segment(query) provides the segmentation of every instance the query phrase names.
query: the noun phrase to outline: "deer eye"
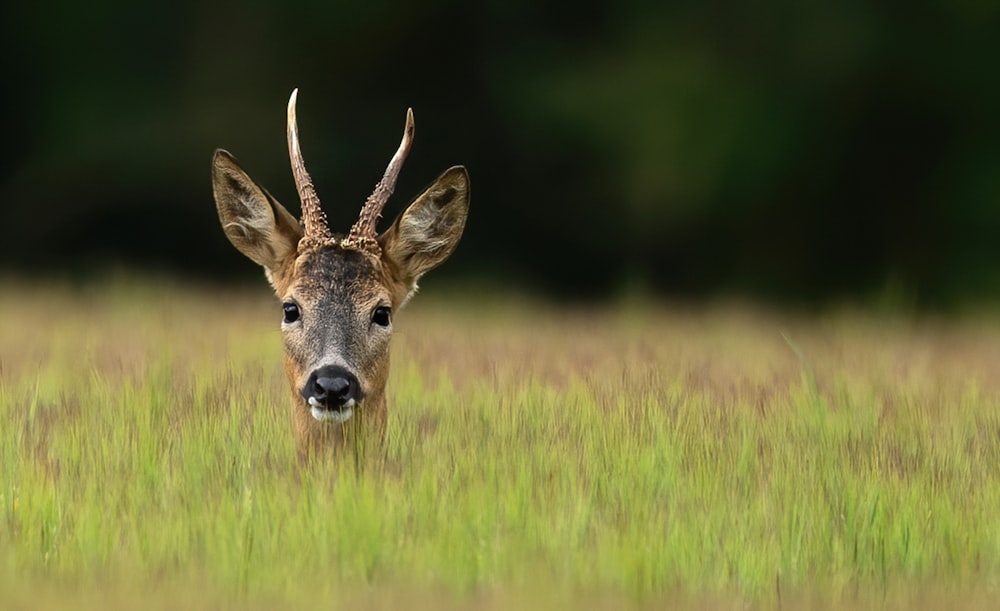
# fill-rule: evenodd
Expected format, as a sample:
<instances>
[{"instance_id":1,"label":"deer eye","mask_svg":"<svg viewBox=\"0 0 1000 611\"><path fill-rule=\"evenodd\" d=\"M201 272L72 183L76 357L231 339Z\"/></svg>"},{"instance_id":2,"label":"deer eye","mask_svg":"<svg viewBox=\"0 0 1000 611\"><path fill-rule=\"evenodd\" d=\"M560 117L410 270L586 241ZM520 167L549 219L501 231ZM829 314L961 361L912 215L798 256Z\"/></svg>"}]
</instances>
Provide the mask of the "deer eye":
<instances>
[{"instance_id":1,"label":"deer eye","mask_svg":"<svg viewBox=\"0 0 1000 611\"><path fill-rule=\"evenodd\" d=\"M300 312L298 306L293 303L287 302L282 305L284 316L284 323L294 323L300 318Z\"/></svg>"},{"instance_id":2,"label":"deer eye","mask_svg":"<svg viewBox=\"0 0 1000 611\"><path fill-rule=\"evenodd\" d=\"M372 317L372 322L380 326L385 327L390 324L391 310L388 306L380 306L374 309Z\"/></svg>"}]
</instances>

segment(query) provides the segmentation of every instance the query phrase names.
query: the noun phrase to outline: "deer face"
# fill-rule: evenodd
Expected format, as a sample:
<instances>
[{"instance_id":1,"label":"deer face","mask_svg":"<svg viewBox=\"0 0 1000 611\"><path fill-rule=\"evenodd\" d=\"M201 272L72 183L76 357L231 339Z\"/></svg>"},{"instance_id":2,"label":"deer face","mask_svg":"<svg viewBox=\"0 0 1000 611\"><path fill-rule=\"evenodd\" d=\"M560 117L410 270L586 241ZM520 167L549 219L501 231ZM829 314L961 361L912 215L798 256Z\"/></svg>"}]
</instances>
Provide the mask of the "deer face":
<instances>
[{"instance_id":1,"label":"deer face","mask_svg":"<svg viewBox=\"0 0 1000 611\"><path fill-rule=\"evenodd\" d=\"M352 416L354 409L368 397L382 395L388 368L388 353L394 300L391 288L395 282L386 273L380 261L366 256L360 251L330 247L306 253L298 258L293 282L281 297L283 313L282 329L290 381L293 387L309 407L310 414L318 421L344 422Z\"/></svg>"},{"instance_id":2,"label":"deer face","mask_svg":"<svg viewBox=\"0 0 1000 611\"><path fill-rule=\"evenodd\" d=\"M408 113L403 142L351 231L346 236L330 232L299 152L294 91L289 103L288 130L289 151L303 211L301 224L276 200L248 176L228 152L217 150L213 162L213 190L222 227L235 248L262 266L281 303L286 370L293 397L293 409L300 446L331 437L329 429L362 414L371 414L374 421L384 421L385 403L384 394L389 365L389 347L394 315L410 299L422 274L446 260L458 243L466 220L469 198L469 179L464 167L453 167L444 173L408 207L382 235L375 234L375 223L392 189L413 134L412 113Z\"/></svg>"}]
</instances>

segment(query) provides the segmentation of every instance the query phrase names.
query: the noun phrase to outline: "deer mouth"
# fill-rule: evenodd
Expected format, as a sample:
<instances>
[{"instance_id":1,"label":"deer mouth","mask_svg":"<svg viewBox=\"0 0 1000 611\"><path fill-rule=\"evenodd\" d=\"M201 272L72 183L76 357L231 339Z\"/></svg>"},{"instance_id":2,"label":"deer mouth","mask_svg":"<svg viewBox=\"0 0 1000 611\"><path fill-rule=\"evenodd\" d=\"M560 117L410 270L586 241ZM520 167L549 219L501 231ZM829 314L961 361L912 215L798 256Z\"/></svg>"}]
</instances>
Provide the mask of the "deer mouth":
<instances>
[{"instance_id":1,"label":"deer mouth","mask_svg":"<svg viewBox=\"0 0 1000 611\"><path fill-rule=\"evenodd\" d=\"M310 412L313 418L318 421L323 422L343 423L350 419L353 415L353 409L356 404L355 399L350 399L342 405L332 407L316 398L317 397L309 397L308 401L310 408Z\"/></svg>"},{"instance_id":2,"label":"deer mouth","mask_svg":"<svg viewBox=\"0 0 1000 611\"><path fill-rule=\"evenodd\" d=\"M310 412L314 419L321 422L343 423L351 418L354 410L363 396L360 382L355 375L343 367L336 365L328 365L315 370L309 377L301 393L310 408Z\"/></svg>"}]
</instances>

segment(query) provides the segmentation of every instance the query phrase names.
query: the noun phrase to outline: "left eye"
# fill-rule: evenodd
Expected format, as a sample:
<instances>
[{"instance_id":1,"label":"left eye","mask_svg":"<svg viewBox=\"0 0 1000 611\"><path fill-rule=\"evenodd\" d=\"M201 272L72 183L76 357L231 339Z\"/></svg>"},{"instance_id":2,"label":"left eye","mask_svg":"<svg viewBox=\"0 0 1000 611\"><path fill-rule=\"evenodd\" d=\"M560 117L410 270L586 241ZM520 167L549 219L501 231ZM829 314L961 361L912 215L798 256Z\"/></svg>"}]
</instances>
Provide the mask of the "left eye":
<instances>
[{"instance_id":1,"label":"left eye","mask_svg":"<svg viewBox=\"0 0 1000 611\"><path fill-rule=\"evenodd\" d=\"M300 312L297 305L289 302L283 304L284 322L288 324L296 322L300 316Z\"/></svg>"},{"instance_id":2,"label":"left eye","mask_svg":"<svg viewBox=\"0 0 1000 611\"><path fill-rule=\"evenodd\" d=\"M391 309L387 306L379 306L373 311L372 320L373 323L386 328L390 323L391 315Z\"/></svg>"}]
</instances>

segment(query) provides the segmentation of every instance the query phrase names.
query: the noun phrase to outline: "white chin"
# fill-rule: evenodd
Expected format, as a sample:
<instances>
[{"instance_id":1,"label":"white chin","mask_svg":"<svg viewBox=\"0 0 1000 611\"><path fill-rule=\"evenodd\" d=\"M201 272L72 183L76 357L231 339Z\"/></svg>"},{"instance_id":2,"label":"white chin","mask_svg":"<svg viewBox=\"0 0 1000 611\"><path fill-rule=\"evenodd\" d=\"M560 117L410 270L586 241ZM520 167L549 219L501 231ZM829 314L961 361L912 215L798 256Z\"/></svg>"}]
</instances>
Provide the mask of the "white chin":
<instances>
[{"instance_id":1,"label":"white chin","mask_svg":"<svg viewBox=\"0 0 1000 611\"><path fill-rule=\"evenodd\" d=\"M342 410L337 411L326 409L319 401L312 397L308 400L310 407L310 412L314 419L321 422L331 422L339 424L348 421L353 415L353 408L355 404L354 400L349 401Z\"/></svg>"},{"instance_id":2,"label":"white chin","mask_svg":"<svg viewBox=\"0 0 1000 611\"><path fill-rule=\"evenodd\" d=\"M353 413L353 409L349 408L341 411L336 411L321 409L312 406L310 409L311 414L317 421L324 422L344 423L352 417Z\"/></svg>"}]
</instances>

